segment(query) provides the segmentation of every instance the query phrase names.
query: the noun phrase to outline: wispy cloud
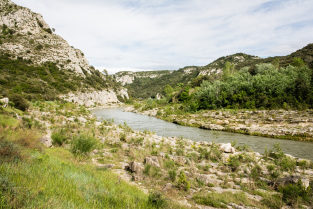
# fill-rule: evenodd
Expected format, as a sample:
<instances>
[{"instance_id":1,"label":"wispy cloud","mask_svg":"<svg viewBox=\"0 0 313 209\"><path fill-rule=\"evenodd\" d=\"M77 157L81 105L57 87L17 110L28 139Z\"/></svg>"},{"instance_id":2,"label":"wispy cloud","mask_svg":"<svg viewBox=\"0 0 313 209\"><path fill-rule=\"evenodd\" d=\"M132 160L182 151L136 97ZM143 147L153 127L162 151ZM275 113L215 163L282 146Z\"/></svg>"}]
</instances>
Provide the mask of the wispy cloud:
<instances>
[{"instance_id":1,"label":"wispy cloud","mask_svg":"<svg viewBox=\"0 0 313 209\"><path fill-rule=\"evenodd\" d=\"M56 29L56 33L62 36L72 45L83 50L92 65L101 66L112 69L177 69L186 65L205 65L219 57L238 52L242 52L264 57L278 55L285 55L312 42L313 26L313 1L307 0L243 0L239 1L227 0L131 0L108 0L104 1L98 0L56 0L52 1L44 0L14 0L18 4L29 7L34 11L42 14L50 26Z\"/></svg>"}]
</instances>

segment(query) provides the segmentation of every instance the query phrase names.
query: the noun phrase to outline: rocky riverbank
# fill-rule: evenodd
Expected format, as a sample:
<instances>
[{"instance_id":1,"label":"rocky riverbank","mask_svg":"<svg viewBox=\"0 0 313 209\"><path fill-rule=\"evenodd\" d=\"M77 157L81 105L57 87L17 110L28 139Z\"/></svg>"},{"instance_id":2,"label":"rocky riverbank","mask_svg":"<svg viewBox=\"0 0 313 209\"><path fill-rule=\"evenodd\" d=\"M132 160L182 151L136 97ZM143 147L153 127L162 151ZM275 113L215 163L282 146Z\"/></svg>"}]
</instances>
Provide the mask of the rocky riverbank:
<instances>
[{"instance_id":1,"label":"rocky riverbank","mask_svg":"<svg viewBox=\"0 0 313 209\"><path fill-rule=\"evenodd\" d=\"M57 105L41 104L31 112L31 116L36 120L50 124L46 126L54 133L61 129L69 138L78 133L91 133L98 140L98 144L91 154L91 159L85 162L93 164L100 169L110 169L119 175L121 180L127 181L138 186L147 192L152 191L157 191L164 197L189 208L264 208L301 207L310 208L313 200L312 194L313 176L313 163L304 159L299 159L283 153L278 146L273 147L269 152L262 155L258 153L252 152L234 144L220 144L205 142L196 142L186 139L174 137L162 137L146 131L142 132L132 130L127 124L116 125L109 121L98 122L85 108L67 104L62 107ZM290 196L290 191L296 195ZM62 146L67 147L67 143ZM306 195L306 199L301 195Z\"/></svg>"},{"instance_id":2,"label":"rocky riverbank","mask_svg":"<svg viewBox=\"0 0 313 209\"><path fill-rule=\"evenodd\" d=\"M168 109L162 109L156 108L147 110L137 109L129 107L125 110L156 117L182 125L187 126L193 126L205 129L241 133L245 134L262 136L276 138L288 139L304 141L313 141L313 110L298 111L274 110L211 110L201 111L200 113L190 114L178 114Z\"/></svg>"}]
</instances>

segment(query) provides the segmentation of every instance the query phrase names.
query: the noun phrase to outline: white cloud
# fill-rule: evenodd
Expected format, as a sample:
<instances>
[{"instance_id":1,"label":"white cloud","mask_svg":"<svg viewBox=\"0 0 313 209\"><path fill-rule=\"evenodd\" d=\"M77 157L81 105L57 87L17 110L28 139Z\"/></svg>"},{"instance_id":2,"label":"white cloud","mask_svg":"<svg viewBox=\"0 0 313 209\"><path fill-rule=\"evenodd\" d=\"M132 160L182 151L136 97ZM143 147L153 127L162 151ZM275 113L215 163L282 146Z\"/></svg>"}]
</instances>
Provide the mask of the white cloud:
<instances>
[{"instance_id":1,"label":"white cloud","mask_svg":"<svg viewBox=\"0 0 313 209\"><path fill-rule=\"evenodd\" d=\"M241 52L261 56L286 55L312 42L313 26L313 1L307 0L243 0L239 1L227 0L157 0L153 1L143 0L108 0L104 1L98 0L15 0L18 4L29 7L34 11L42 14L50 26L56 29L56 33L60 35L75 47L83 50L91 65L98 66L103 66L107 69L134 69L177 69L186 65L205 65L218 58L232 53Z\"/></svg>"}]
</instances>

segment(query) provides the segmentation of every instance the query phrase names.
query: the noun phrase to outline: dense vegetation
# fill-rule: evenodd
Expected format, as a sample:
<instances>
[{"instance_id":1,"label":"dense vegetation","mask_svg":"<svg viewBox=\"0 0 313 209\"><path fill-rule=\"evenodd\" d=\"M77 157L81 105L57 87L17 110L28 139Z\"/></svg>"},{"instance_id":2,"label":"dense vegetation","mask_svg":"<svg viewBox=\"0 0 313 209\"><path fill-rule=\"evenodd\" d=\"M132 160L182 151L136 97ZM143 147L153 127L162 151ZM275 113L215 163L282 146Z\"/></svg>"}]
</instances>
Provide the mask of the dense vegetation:
<instances>
[{"instance_id":1,"label":"dense vegetation","mask_svg":"<svg viewBox=\"0 0 313 209\"><path fill-rule=\"evenodd\" d=\"M190 72L190 74L186 74L182 71L186 68L180 69L169 74L166 74L156 78L142 77L140 78L136 77L132 84L129 84L125 86L128 90L130 95L135 98L155 98L157 93L162 94L163 90L166 85L176 86L177 84L182 85L186 84L199 73L198 68L194 67L196 69Z\"/></svg>"},{"instance_id":2,"label":"dense vegetation","mask_svg":"<svg viewBox=\"0 0 313 209\"><path fill-rule=\"evenodd\" d=\"M208 80L212 84L215 80L219 80L223 82L233 82L233 80L224 80L232 73L232 79L240 79L234 75L236 72L244 70L249 72L254 79L261 79L272 76L272 75L258 72L260 67L263 64L272 64L274 69L278 69L278 74L273 73L277 76L283 72L280 72L280 67L285 69L290 65L300 68L304 67L305 64L308 69L313 69L313 44L310 44L305 47L289 55L285 56L264 58L260 58L242 53L239 53L224 57L222 57L207 65L202 67L191 67L194 69L188 73L184 71L187 67L177 70L172 73L155 78L144 78L140 77L135 79L133 83L125 86L129 89L130 95L135 98L155 98L158 93L165 95L164 89L168 85L178 92L179 96L183 91L187 92L185 88L191 88L198 87L203 83L201 82ZM274 104L278 103L272 100L275 94L267 95L264 99L266 104L258 105L260 104L252 105L248 104L242 105L243 101L234 101L230 98L227 99L227 104L219 105L214 104L218 107L236 107L236 103L241 107L262 107L266 108L281 107L284 102L290 103L290 92L288 92L288 99L284 96L282 104ZM304 100L306 104L310 101L306 98L304 98L304 95L296 96L298 89L304 87L296 86L293 93L297 100L298 101L292 102L292 106L296 106ZM255 101L262 100L263 94L255 95L254 99L250 98L250 101ZM211 70L215 71L209 75L201 75L201 71ZM214 108L206 105L201 105L201 108ZM213 69L221 69L223 73L218 73ZM300 86L301 81L299 80L302 75L299 75L297 82ZM250 94L246 91L253 91L253 89L248 90L244 89L247 94ZM289 76L298 76L298 71L297 73ZM292 71L289 67L286 71ZM267 72L272 71L272 69L268 69ZM241 95L241 96L248 97L245 95ZM270 100L269 103L265 100ZM252 86L245 86L250 88ZM242 73L241 76L245 76ZM307 72L302 72L302 74Z\"/></svg>"},{"instance_id":3,"label":"dense vegetation","mask_svg":"<svg viewBox=\"0 0 313 209\"><path fill-rule=\"evenodd\" d=\"M85 77L80 76L73 72L59 68L56 63L47 62L39 66L33 65L31 60L26 60L22 58L13 59L13 57L8 54L0 54L0 94L11 98L13 94L19 94L29 100L54 100L58 94L64 94L73 91L83 91L95 89L96 90L101 90L109 87L113 88L119 86L114 80L104 76L99 71L92 69L90 74L85 70L83 70Z\"/></svg>"},{"instance_id":4,"label":"dense vegetation","mask_svg":"<svg viewBox=\"0 0 313 209\"><path fill-rule=\"evenodd\" d=\"M194 110L199 109L233 108L245 108L249 109L256 108L264 108L268 109L283 108L288 108L290 107L302 109L309 108L313 108L313 96L312 92L313 86L313 71L304 65L299 59L295 59L294 66L288 66L284 68L280 68L276 67L271 64L259 64L253 69L246 67L235 73L228 75L221 79L212 81L204 81L198 90L194 95L187 97L182 94L180 95L180 99L191 105Z\"/></svg>"}]
</instances>

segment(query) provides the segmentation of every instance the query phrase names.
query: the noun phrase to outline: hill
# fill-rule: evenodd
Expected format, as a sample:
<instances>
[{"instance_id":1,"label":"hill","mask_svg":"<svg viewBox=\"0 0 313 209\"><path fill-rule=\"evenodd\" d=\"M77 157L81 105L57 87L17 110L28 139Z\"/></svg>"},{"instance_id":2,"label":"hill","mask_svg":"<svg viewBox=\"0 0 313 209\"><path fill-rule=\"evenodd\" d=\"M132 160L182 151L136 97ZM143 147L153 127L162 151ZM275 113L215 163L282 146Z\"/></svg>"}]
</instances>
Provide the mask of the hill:
<instances>
[{"instance_id":1,"label":"hill","mask_svg":"<svg viewBox=\"0 0 313 209\"><path fill-rule=\"evenodd\" d=\"M123 92L120 84L101 73L92 66L90 66L82 51L71 46L60 36L54 33L55 30L50 28L41 15L33 12L29 9L18 5L9 0L5 0L0 3L0 67L1 72L0 77L0 95L9 97L14 93L21 95L29 100L39 100L37 99L52 100L57 98L61 95L66 95L71 92L79 96L79 100L84 100L88 95L88 99L98 103L105 103L107 99L97 100L98 94L96 92L102 92L103 96L108 94L112 94L114 98L112 101L118 102L117 95L120 91L122 96L128 97L127 93ZM86 92L93 92L92 94L85 95ZM69 99L73 99L72 95Z\"/></svg>"},{"instance_id":2,"label":"hill","mask_svg":"<svg viewBox=\"0 0 313 209\"><path fill-rule=\"evenodd\" d=\"M226 68L233 71L237 71L247 66L253 74L257 64L266 63L270 63L278 67L285 67L291 64L296 57L301 58L308 67L312 69L313 67L313 44L308 44L308 45L286 56L281 56L262 58L255 56L242 53L238 53L222 57L205 66L196 66L186 67L173 71L169 74L160 74L160 76L154 77L134 77L132 81L125 85L129 91L130 95L135 98L155 98L159 94L164 94L163 89L168 85L175 89L177 86L181 86L187 84L191 85L193 87L200 86L203 80L214 80L219 79ZM155 70L154 74L158 74ZM128 74L132 74L132 72L128 72ZM148 72L140 72L144 74Z\"/></svg>"}]
</instances>

